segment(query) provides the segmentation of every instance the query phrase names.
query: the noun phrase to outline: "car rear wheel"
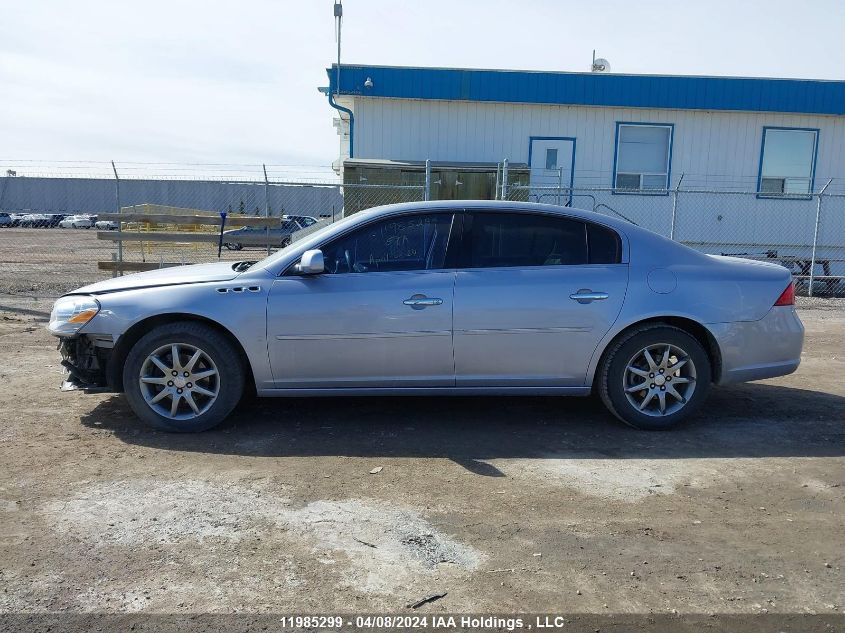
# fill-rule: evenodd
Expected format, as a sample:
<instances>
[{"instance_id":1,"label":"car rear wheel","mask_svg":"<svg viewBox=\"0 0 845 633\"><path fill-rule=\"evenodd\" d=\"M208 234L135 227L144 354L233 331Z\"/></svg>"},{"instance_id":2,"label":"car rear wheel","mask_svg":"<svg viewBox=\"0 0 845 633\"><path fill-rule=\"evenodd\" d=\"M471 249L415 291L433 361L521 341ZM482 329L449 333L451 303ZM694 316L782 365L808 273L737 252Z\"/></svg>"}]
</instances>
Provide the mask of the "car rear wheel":
<instances>
[{"instance_id":1,"label":"car rear wheel","mask_svg":"<svg viewBox=\"0 0 845 633\"><path fill-rule=\"evenodd\" d=\"M632 331L615 342L604 358L598 374L598 389L603 402L614 415L624 422L636 428L648 430L666 430L676 425L695 412L708 396L711 380L711 366L707 353L697 339L682 329L665 325L649 325Z\"/></svg>"},{"instance_id":2,"label":"car rear wheel","mask_svg":"<svg viewBox=\"0 0 845 633\"><path fill-rule=\"evenodd\" d=\"M229 250L238 251L242 249L243 247L241 244L237 243L233 243L229 242L231 243L225 243L224 246Z\"/></svg>"},{"instance_id":3,"label":"car rear wheel","mask_svg":"<svg viewBox=\"0 0 845 633\"><path fill-rule=\"evenodd\" d=\"M240 356L231 342L217 330L200 323L182 322L159 326L141 338L129 352L123 369L123 383L128 402L138 417L148 424L161 430L173 432L196 432L210 429L224 420L240 400L244 389L244 373Z\"/></svg>"}]
</instances>

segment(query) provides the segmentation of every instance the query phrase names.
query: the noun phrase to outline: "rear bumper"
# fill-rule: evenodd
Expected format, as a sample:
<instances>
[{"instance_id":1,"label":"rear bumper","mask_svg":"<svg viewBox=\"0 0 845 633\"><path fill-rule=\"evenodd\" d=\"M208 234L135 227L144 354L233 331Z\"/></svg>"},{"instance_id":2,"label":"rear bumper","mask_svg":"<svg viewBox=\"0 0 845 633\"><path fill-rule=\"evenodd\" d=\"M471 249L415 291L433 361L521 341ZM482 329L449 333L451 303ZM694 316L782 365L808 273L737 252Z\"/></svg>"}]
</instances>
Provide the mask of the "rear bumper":
<instances>
[{"instance_id":1,"label":"rear bumper","mask_svg":"<svg viewBox=\"0 0 845 633\"><path fill-rule=\"evenodd\" d=\"M790 374L799 367L804 335L804 328L793 306L777 306L772 308L766 316L757 321L709 324L708 327L718 343L721 354L722 368L719 384L727 384L764 379Z\"/></svg>"}]
</instances>

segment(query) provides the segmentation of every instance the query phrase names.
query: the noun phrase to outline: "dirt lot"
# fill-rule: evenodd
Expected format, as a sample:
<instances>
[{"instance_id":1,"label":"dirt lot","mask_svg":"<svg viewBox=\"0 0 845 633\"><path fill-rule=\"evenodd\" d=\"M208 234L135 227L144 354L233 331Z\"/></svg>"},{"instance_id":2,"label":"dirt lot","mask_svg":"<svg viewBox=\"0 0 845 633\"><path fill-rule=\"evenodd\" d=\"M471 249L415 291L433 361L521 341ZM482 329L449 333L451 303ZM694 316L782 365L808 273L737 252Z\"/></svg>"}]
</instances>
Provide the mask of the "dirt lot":
<instances>
[{"instance_id":1,"label":"dirt lot","mask_svg":"<svg viewBox=\"0 0 845 633\"><path fill-rule=\"evenodd\" d=\"M96 229L20 228L0 228L0 293L20 293L39 296L58 295L71 289L102 279L111 273L98 270L97 261L110 261L116 248L113 241L98 239ZM171 262L198 263L210 261L217 257L217 244L199 243L187 244L169 243L159 244L127 242L124 248L124 261ZM267 252L259 247L247 247L240 251L221 250L221 259L233 261L262 259Z\"/></svg>"},{"instance_id":2,"label":"dirt lot","mask_svg":"<svg viewBox=\"0 0 845 633\"><path fill-rule=\"evenodd\" d=\"M111 243L98 241L94 231L8 229L0 232L0 344L5 361L0 368L0 562L0 613L169 613L409 612L405 605L433 594L447 594L417 612L552 612L590 614L678 614L819 614L844 627L845 473L845 300L800 300L808 339L800 372L782 379L716 390L705 413L675 433L640 433L614 422L596 400L547 398L343 399L244 402L226 426L201 436L170 436L142 427L120 396L58 392L61 375L53 339L43 329L53 295L101 277L94 262L110 257Z\"/></svg>"},{"instance_id":3,"label":"dirt lot","mask_svg":"<svg viewBox=\"0 0 845 633\"><path fill-rule=\"evenodd\" d=\"M616 424L593 399L509 398L264 400L243 403L228 424L212 432L190 437L149 431L132 416L122 396L59 392L60 369L53 341L43 328L49 300L0 294L0 347L3 351L0 442L0 612L56 612L235 613L405 611L408 603L431 594L447 594L419 611L492 612L826 614L835 618L845 607L845 378L845 305L839 300L802 302L808 337L802 367L794 376L715 391L705 413L674 433L643 433Z\"/></svg>"}]
</instances>

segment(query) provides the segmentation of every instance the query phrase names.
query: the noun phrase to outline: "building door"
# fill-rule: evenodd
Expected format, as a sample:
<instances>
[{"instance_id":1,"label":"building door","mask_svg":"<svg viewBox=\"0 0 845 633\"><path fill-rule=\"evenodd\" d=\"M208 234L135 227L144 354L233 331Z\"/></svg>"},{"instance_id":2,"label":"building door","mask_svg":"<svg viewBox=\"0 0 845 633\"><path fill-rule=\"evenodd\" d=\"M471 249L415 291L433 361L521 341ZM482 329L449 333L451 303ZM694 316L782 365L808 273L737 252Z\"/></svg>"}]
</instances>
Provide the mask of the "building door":
<instances>
[{"instance_id":1,"label":"building door","mask_svg":"<svg viewBox=\"0 0 845 633\"><path fill-rule=\"evenodd\" d=\"M574 171L575 151L575 138L567 137L531 137L530 142L529 154L530 172L530 184L529 201L550 204L567 205L571 202L572 196L571 188Z\"/></svg>"}]
</instances>

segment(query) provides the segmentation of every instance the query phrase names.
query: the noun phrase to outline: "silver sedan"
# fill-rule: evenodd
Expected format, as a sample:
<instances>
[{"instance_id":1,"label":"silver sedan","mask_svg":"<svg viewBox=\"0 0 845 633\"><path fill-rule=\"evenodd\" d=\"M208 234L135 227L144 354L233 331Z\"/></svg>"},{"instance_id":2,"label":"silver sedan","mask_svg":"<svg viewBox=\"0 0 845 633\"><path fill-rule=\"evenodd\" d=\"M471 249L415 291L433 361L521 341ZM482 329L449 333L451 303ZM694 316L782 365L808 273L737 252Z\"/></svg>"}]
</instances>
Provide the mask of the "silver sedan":
<instances>
[{"instance_id":1,"label":"silver sedan","mask_svg":"<svg viewBox=\"0 0 845 633\"><path fill-rule=\"evenodd\" d=\"M138 417L157 428L172 431L201 431L217 425L232 411L247 388L262 396L411 395L586 395L597 392L611 413L627 423L642 429L667 429L703 405L711 386L791 374L799 365L804 329L795 311L791 273L779 265L703 254L624 221L586 211L527 203L458 201L394 205L361 212L314 233L259 262L224 262L164 269L108 280L78 289L56 301L48 329L59 337L70 384L104 387L124 394Z\"/></svg>"}]
</instances>

